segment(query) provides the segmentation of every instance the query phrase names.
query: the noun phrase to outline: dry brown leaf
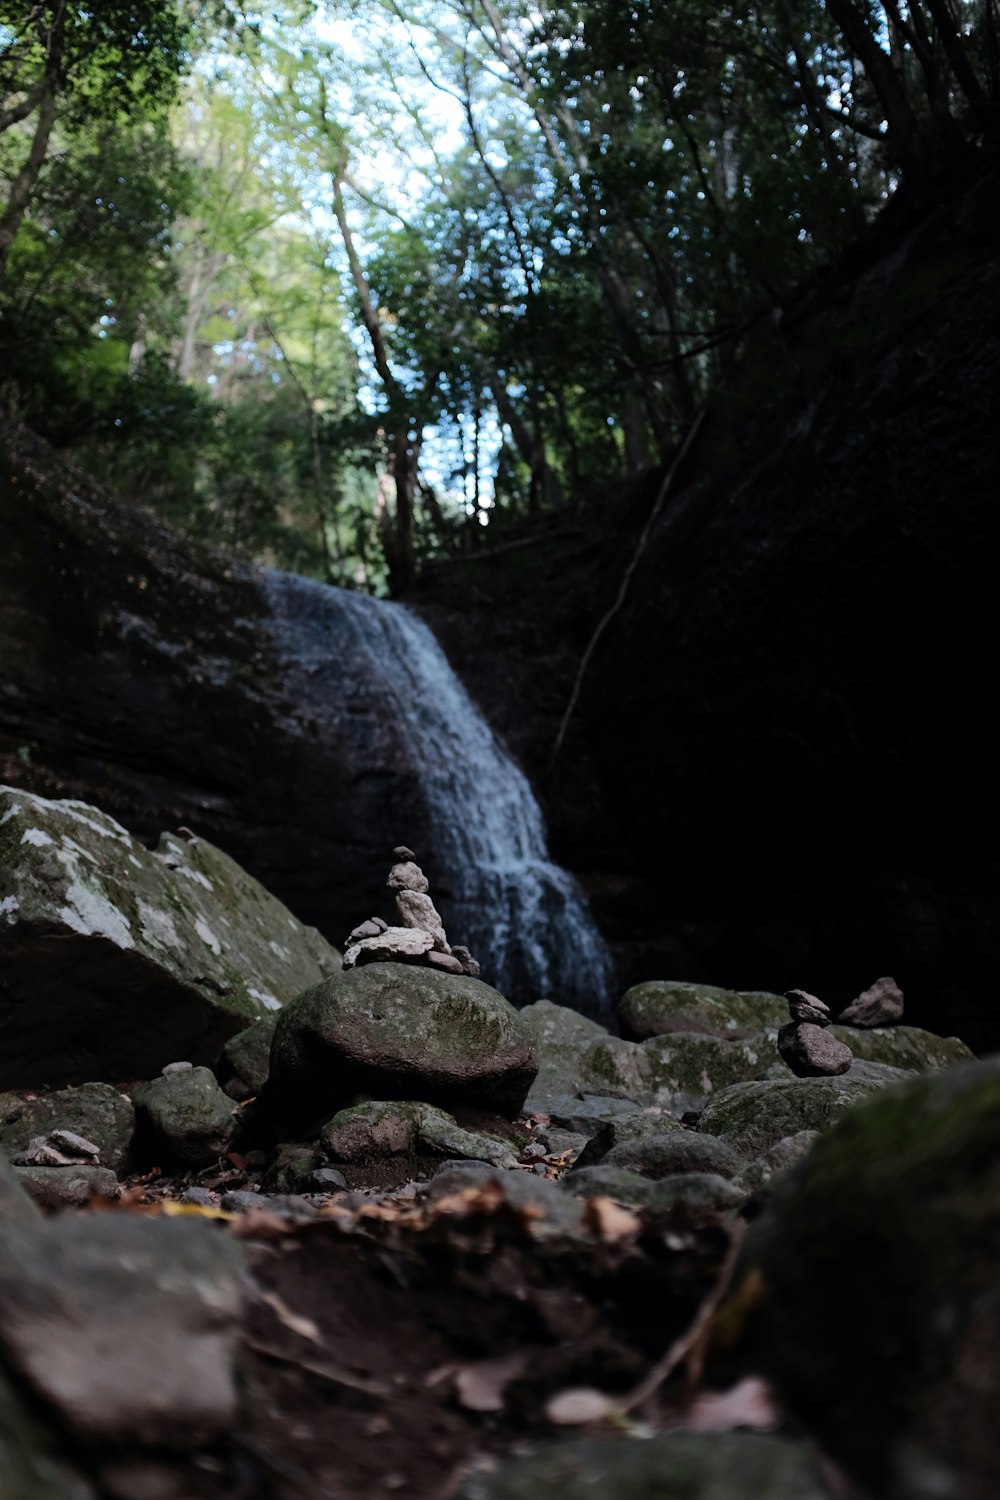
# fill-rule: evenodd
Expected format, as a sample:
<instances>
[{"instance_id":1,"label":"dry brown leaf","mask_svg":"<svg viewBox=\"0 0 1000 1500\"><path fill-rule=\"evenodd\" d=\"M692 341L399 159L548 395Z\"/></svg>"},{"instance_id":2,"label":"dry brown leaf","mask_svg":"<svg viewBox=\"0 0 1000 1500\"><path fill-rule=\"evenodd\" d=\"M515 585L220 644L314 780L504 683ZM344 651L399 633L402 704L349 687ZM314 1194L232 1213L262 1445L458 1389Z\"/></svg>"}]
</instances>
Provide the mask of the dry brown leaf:
<instances>
[{"instance_id":1,"label":"dry brown leaf","mask_svg":"<svg viewBox=\"0 0 1000 1500\"><path fill-rule=\"evenodd\" d=\"M482 1412L493 1412L503 1410L506 1387L525 1373L529 1363L528 1355L522 1351L505 1356L479 1361L459 1367L455 1376L456 1391L460 1404L467 1409Z\"/></svg>"},{"instance_id":2,"label":"dry brown leaf","mask_svg":"<svg viewBox=\"0 0 1000 1500\"><path fill-rule=\"evenodd\" d=\"M264 1290L257 1293L257 1300L268 1306L286 1328L302 1337L317 1343L322 1343L322 1338L318 1327L312 1319L295 1313L276 1292Z\"/></svg>"},{"instance_id":3,"label":"dry brown leaf","mask_svg":"<svg viewBox=\"0 0 1000 1500\"><path fill-rule=\"evenodd\" d=\"M583 1387L568 1389L550 1398L545 1407L545 1413L549 1421L557 1425L576 1426L604 1420L616 1413L618 1408L614 1400L597 1389Z\"/></svg>"},{"instance_id":4,"label":"dry brown leaf","mask_svg":"<svg viewBox=\"0 0 1000 1500\"><path fill-rule=\"evenodd\" d=\"M264 1209L252 1209L234 1217L230 1223L230 1230L233 1235L240 1238L285 1239L301 1230L301 1223L295 1223L287 1218Z\"/></svg>"},{"instance_id":5,"label":"dry brown leaf","mask_svg":"<svg viewBox=\"0 0 1000 1500\"><path fill-rule=\"evenodd\" d=\"M151 1207L152 1211L166 1216L177 1217L191 1216L222 1220L232 1220L236 1215L212 1206L165 1200Z\"/></svg>"},{"instance_id":6,"label":"dry brown leaf","mask_svg":"<svg viewBox=\"0 0 1000 1500\"><path fill-rule=\"evenodd\" d=\"M612 1242L630 1238L638 1233L641 1227L641 1221L639 1216L606 1197L597 1197L586 1200L584 1220L587 1227L597 1232L605 1241Z\"/></svg>"},{"instance_id":7,"label":"dry brown leaf","mask_svg":"<svg viewBox=\"0 0 1000 1500\"><path fill-rule=\"evenodd\" d=\"M725 1392L706 1392L697 1397L685 1415L684 1428L700 1432L726 1431L736 1428L744 1428L769 1433L781 1426L782 1418L773 1389L766 1380L756 1376L748 1376Z\"/></svg>"}]
</instances>

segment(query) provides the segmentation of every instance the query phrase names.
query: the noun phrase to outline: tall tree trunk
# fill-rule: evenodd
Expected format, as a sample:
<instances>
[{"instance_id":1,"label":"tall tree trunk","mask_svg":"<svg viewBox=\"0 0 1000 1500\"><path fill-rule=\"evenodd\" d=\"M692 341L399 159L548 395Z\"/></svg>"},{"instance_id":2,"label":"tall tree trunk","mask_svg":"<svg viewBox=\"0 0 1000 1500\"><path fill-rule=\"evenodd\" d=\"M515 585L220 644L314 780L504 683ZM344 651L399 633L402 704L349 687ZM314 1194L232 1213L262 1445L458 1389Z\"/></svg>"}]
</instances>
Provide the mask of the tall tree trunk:
<instances>
[{"instance_id":1,"label":"tall tree trunk","mask_svg":"<svg viewBox=\"0 0 1000 1500\"><path fill-rule=\"evenodd\" d=\"M14 242L22 224L42 166L45 160L56 115L56 103L54 89L50 88L43 95L39 105L37 121L28 156L13 181L7 204L0 218L0 280L4 276Z\"/></svg>"}]
</instances>

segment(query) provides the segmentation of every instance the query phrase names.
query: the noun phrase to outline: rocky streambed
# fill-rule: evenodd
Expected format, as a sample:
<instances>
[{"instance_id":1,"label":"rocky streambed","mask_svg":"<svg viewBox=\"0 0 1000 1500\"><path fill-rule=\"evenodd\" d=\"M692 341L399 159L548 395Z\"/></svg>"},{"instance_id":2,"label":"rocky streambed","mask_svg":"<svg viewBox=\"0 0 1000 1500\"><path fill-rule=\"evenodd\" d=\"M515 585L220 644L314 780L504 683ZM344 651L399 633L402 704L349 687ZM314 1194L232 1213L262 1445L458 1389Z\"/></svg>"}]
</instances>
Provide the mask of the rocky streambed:
<instances>
[{"instance_id":1,"label":"rocky streambed","mask_svg":"<svg viewBox=\"0 0 1000 1500\"><path fill-rule=\"evenodd\" d=\"M442 931L427 944L404 937L428 917L416 873L394 866L395 927L379 915L351 947L351 966L215 848L179 833L150 854L96 809L0 791L0 1269L0 1494L42 1500L267 1500L271 1497L570 1497L798 1500L993 1500L1000 1476L993 1416L999 1391L1000 1065L900 1020L898 992L876 985L832 1025L821 1001L666 981L636 986L621 999L614 1031L547 997L515 1011Z\"/></svg>"}]
</instances>

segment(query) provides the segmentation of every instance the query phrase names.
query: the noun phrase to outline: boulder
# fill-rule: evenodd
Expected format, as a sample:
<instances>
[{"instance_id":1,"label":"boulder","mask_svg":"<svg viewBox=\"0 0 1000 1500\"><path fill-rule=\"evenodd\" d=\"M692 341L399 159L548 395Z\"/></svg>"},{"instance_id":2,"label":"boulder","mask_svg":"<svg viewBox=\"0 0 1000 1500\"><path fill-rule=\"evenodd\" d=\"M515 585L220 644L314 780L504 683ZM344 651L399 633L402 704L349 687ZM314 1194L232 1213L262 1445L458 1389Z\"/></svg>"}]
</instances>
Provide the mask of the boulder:
<instances>
[{"instance_id":1,"label":"boulder","mask_svg":"<svg viewBox=\"0 0 1000 1500\"><path fill-rule=\"evenodd\" d=\"M966 1500L991 1500L1000 1490L996 1416L1000 1394L1000 1283L995 1272L1000 1251L1000 1058L909 1080L853 1108L815 1144L804 1163L781 1180L747 1242L747 1255L762 1275L761 1352L791 1409L853 1475L864 1493L895 1500L935 1496Z\"/></svg>"},{"instance_id":2,"label":"boulder","mask_svg":"<svg viewBox=\"0 0 1000 1500\"><path fill-rule=\"evenodd\" d=\"M5 1362L76 1437L92 1443L147 1443L187 1449L200 1446L230 1424L238 1406L234 1366L241 1300L241 1253L237 1245L201 1223L117 1214L62 1217L8 1230L0 1238L0 1346Z\"/></svg>"},{"instance_id":3,"label":"boulder","mask_svg":"<svg viewBox=\"0 0 1000 1500\"><path fill-rule=\"evenodd\" d=\"M272 1049L270 1078L262 1099L277 1116L304 1123L345 1106L360 1092L382 1099L414 1099L448 1105L464 1104L511 1117L518 1113L537 1072L537 1058L530 1030L514 1007L491 987L471 977L437 973L429 969L380 962L344 972L298 996L279 1016Z\"/></svg>"},{"instance_id":4,"label":"boulder","mask_svg":"<svg viewBox=\"0 0 1000 1500\"><path fill-rule=\"evenodd\" d=\"M606 1121L587 1141L577 1158L576 1165L581 1166L593 1165L603 1160L613 1148L621 1144L659 1138L666 1135L682 1134L683 1127L671 1114L658 1110L641 1110L633 1113L619 1115Z\"/></svg>"},{"instance_id":5,"label":"boulder","mask_svg":"<svg viewBox=\"0 0 1000 1500\"><path fill-rule=\"evenodd\" d=\"M777 1038L779 1055L797 1077L838 1076L847 1073L855 1057L850 1047L831 1033L825 1021L821 1024L808 1021L795 1020L780 1029Z\"/></svg>"},{"instance_id":6,"label":"boulder","mask_svg":"<svg viewBox=\"0 0 1000 1500\"><path fill-rule=\"evenodd\" d=\"M360 1186L373 1179L386 1186L388 1176L403 1183L416 1175L417 1170L448 1159L466 1159L504 1168L515 1168L518 1159L509 1142L482 1131L465 1129L441 1109L416 1101L370 1101L339 1112L322 1128L321 1143L330 1161L347 1169L350 1185Z\"/></svg>"},{"instance_id":7,"label":"boulder","mask_svg":"<svg viewBox=\"0 0 1000 1500\"><path fill-rule=\"evenodd\" d=\"M227 1041L213 1067L217 1080L231 1099L240 1100L259 1094L266 1084L270 1066L270 1053L277 1019L276 1015L269 1015L254 1022L244 1030L237 1033Z\"/></svg>"},{"instance_id":8,"label":"boulder","mask_svg":"<svg viewBox=\"0 0 1000 1500\"><path fill-rule=\"evenodd\" d=\"M150 1075L178 1055L210 1063L227 1037L339 967L339 956L315 931L306 928L229 857L208 843L164 834L155 851L149 851L108 815L77 801L50 801L22 790L0 790L0 1087L32 1087Z\"/></svg>"},{"instance_id":9,"label":"boulder","mask_svg":"<svg viewBox=\"0 0 1000 1500\"><path fill-rule=\"evenodd\" d=\"M457 1500L742 1500L832 1500L831 1491L824 1485L819 1457L804 1442L754 1433L695 1433L672 1432L656 1434L641 1442L631 1438L584 1438L548 1445L533 1454L504 1461L495 1469L480 1469L466 1479L457 1493Z\"/></svg>"},{"instance_id":10,"label":"boulder","mask_svg":"<svg viewBox=\"0 0 1000 1500\"><path fill-rule=\"evenodd\" d=\"M220 1089L210 1069L199 1067L170 1074L141 1085L134 1091L133 1098L141 1125L149 1128L158 1160L191 1168L210 1166L228 1150L236 1126L233 1101Z\"/></svg>"},{"instance_id":11,"label":"boulder","mask_svg":"<svg viewBox=\"0 0 1000 1500\"><path fill-rule=\"evenodd\" d=\"M99 1146L98 1164L119 1172L125 1167L130 1155L135 1129L135 1111L129 1099L112 1086L102 1083L87 1083L82 1085L25 1098L16 1094L0 1094L0 1146L10 1154L24 1150L32 1138L59 1129L72 1131Z\"/></svg>"},{"instance_id":12,"label":"boulder","mask_svg":"<svg viewBox=\"0 0 1000 1500\"><path fill-rule=\"evenodd\" d=\"M879 1089L905 1079L907 1075L898 1069L876 1064L855 1063L849 1073L837 1077L797 1078L785 1076L741 1083L721 1091L708 1103L699 1120L699 1130L719 1137L748 1163L762 1155L783 1138L807 1130L824 1130L846 1110Z\"/></svg>"},{"instance_id":13,"label":"boulder","mask_svg":"<svg viewBox=\"0 0 1000 1500\"><path fill-rule=\"evenodd\" d=\"M924 1072L950 1067L973 1060L973 1052L956 1037L943 1038L928 1031L903 1025L863 1029L835 1024L829 1029L832 1036L849 1047L857 1059L882 1063L917 1072Z\"/></svg>"},{"instance_id":14,"label":"boulder","mask_svg":"<svg viewBox=\"0 0 1000 1500\"><path fill-rule=\"evenodd\" d=\"M774 1030L764 1030L747 1037L729 1040L701 1032L675 1032L650 1038L641 1044L644 1073L650 1089L649 1099L678 1115L699 1110L714 1093L733 1084L754 1079L766 1069L774 1055Z\"/></svg>"},{"instance_id":15,"label":"boulder","mask_svg":"<svg viewBox=\"0 0 1000 1500\"><path fill-rule=\"evenodd\" d=\"M658 1179L691 1173L712 1173L730 1179L735 1178L744 1166L742 1159L724 1142L710 1134L680 1130L670 1133L661 1132L637 1139L623 1141L612 1147L604 1158L604 1164L636 1172L647 1178Z\"/></svg>"},{"instance_id":16,"label":"boulder","mask_svg":"<svg viewBox=\"0 0 1000 1500\"><path fill-rule=\"evenodd\" d=\"M820 1133L816 1130L808 1129L780 1139L759 1157L744 1167L733 1180L737 1187L758 1198L768 1195L775 1179L807 1156Z\"/></svg>"},{"instance_id":17,"label":"boulder","mask_svg":"<svg viewBox=\"0 0 1000 1500\"><path fill-rule=\"evenodd\" d=\"M889 1025L900 1020L904 1010L904 996L892 977L885 976L877 980L840 1013L838 1019L841 1024L864 1028Z\"/></svg>"},{"instance_id":18,"label":"boulder","mask_svg":"<svg viewBox=\"0 0 1000 1500\"><path fill-rule=\"evenodd\" d=\"M85 1206L95 1197L114 1198L118 1193L118 1182L115 1174L106 1167L76 1164L61 1166L31 1164L22 1166L14 1165L12 1170L21 1186L38 1205L50 1210Z\"/></svg>"},{"instance_id":19,"label":"boulder","mask_svg":"<svg viewBox=\"0 0 1000 1500\"><path fill-rule=\"evenodd\" d=\"M727 1039L751 1037L770 1027L777 1028L787 1020L787 1003L782 997L764 992L726 990L710 985L671 981L648 981L629 988L619 1002L619 1017L623 1034L630 1039L641 1041L650 1037L677 1032L697 1032Z\"/></svg>"},{"instance_id":20,"label":"boulder","mask_svg":"<svg viewBox=\"0 0 1000 1500\"><path fill-rule=\"evenodd\" d=\"M557 1095L542 1097L533 1106L531 1094L528 1101L529 1112L546 1116L557 1127L591 1139L608 1124L644 1115L642 1107L630 1100L610 1096L585 1094L580 1095Z\"/></svg>"},{"instance_id":21,"label":"boulder","mask_svg":"<svg viewBox=\"0 0 1000 1500\"><path fill-rule=\"evenodd\" d=\"M725 1177L712 1172L694 1172L653 1180L639 1173L605 1163L574 1170L563 1179L563 1190L581 1197L610 1197L628 1206L666 1215L678 1226L694 1229L716 1222L719 1216L739 1209L746 1200L746 1193Z\"/></svg>"}]
</instances>

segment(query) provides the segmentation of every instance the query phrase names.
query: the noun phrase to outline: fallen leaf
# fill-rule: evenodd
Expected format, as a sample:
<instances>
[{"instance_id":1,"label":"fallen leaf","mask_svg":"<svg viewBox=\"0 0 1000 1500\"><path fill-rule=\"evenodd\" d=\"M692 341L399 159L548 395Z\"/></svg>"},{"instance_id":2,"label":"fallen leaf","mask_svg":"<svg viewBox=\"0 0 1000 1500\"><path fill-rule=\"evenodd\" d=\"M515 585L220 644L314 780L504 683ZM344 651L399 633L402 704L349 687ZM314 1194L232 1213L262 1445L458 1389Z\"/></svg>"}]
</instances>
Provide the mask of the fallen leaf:
<instances>
[{"instance_id":1,"label":"fallen leaf","mask_svg":"<svg viewBox=\"0 0 1000 1500\"><path fill-rule=\"evenodd\" d=\"M772 1387L762 1378L749 1375L725 1392L705 1392L695 1399L685 1416L684 1427L697 1432L727 1431L736 1428L746 1428L757 1431L770 1432L781 1426L782 1418Z\"/></svg>"},{"instance_id":2,"label":"fallen leaf","mask_svg":"<svg viewBox=\"0 0 1000 1500\"><path fill-rule=\"evenodd\" d=\"M482 1412L493 1412L503 1410L506 1387L520 1377L528 1367L528 1355L523 1352L516 1352L510 1355L479 1361L459 1367L455 1377L456 1390L460 1404L467 1409Z\"/></svg>"},{"instance_id":3,"label":"fallen leaf","mask_svg":"<svg viewBox=\"0 0 1000 1500\"><path fill-rule=\"evenodd\" d=\"M166 1200L153 1206L153 1211L166 1216L175 1217L192 1216L223 1220L232 1220L236 1215L212 1206Z\"/></svg>"},{"instance_id":4,"label":"fallen leaf","mask_svg":"<svg viewBox=\"0 0 1000 1500\"><path fill-rule=\"evenodd\" d=\"M597 1232L605 1241L612 1242L629 1238L637 1234L642 1226L639 1216L606 1197L596 1197L586 1200L584 1220L587 1227Z\"/></svg>"},{"instance_id":5,"label":"fallen leaf","mask_svg":"<svg viewBox=\"0 0 1000 1500\"><path fill-rule=\"evenodd\" d=\"M546 1404L545 1413L549 1421L558 1425L575 1426L604 1420L617 1412L617 1405L613 1399L595 1389L583 1387L568 1389L551 1398Z\"/></svg>"},{"instance_id":6,"label":"fallen leaf","mask_svg":"<svg viewBox=\"0 0 1000 1500\"><path fill-rule=\"evenodd\" d=\"M246 1157L236 1152L231 1152L227 1154L225 1159L241 1172L245 1171L246 1165Z\"/></svg>"}]
</instances>

